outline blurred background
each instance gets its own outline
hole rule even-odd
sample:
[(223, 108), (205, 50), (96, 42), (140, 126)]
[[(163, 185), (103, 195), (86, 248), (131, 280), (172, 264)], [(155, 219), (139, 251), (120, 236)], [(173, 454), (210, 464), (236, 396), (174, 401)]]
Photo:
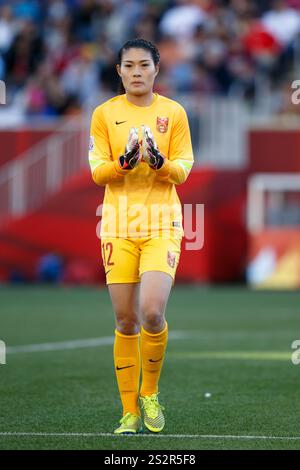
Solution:
[[(0, 343), (6, 345), (7, 363), (0, 356), (0, 449), (117, 449), (219, 449), (299, 449), (299, 362), (300, 233), (300, 0), (64, 0), (0, 0)], [(204, 248), (189, 251), (184, 239), (176, 281), (168, 306), (170, 329), (168, 355), (161, 381), (162, 403), (166, 403), (166, 436), (118, 441), (107, 433), (114, 429), (121, 409), (112, 367), (113, 318), (96, 231), (100, 219), (97, 209), (103, 199), (104, 189), (93, 184), (88, 163), (89, 126), (93, 108), (118, 93), (118, 77), (115, 71), (117, 51), (128, 38), (141, 37), (154, 42), (160, 50), (161, 64), (155, 91), (181, 102), (188, 114), (196, 162), (187, 182), (177, 187), (182, 204), (192, 204), (195, 230), (196, 204), (204, 204)]]
[(99, 218), (95, 212), (103, 197), (103, 189), (93, 184), (88, 165), (88, 136), (92, 109), (118, 92), (118, 77), (115, 70), (116, 56), (121, 45), (130, 38), (141, 37), (156, 43), (161, 55), (161, 65), (155, 91), (179, 101), (188, 112), (195, 157), (195, 165), (187, 183), (177, 188), (182, 203), (205, 204), (204, 247), (199, 251), (187, 251), (184, 246), (177, 274), (177, 282), (210, 284), (215, 283), (245, 283), (258, 288), (300, 288), (300, 104), (291, 98), (297, 91), (291, 84), (300, 77), (300, 0), (140, 0), (12, 0), (0, 2), (0, 78), (6, 85), (6, 104), (0, 104), (0, 282), (23, 283), (35, 282), (61, 284), (99, 284), (105, 281), (96, 229)]

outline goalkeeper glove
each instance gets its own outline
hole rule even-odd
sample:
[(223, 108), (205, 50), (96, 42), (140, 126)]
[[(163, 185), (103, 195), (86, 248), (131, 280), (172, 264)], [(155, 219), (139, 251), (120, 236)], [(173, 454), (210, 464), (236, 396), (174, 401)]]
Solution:
[(133, 127), (130, 130), (127, 144), (125, 149), (125, 153), (119, 157), (119, 164), (122, 169), (131, 170), (139, 163), (141, 159), (140, 150), (140, 146), (138, 138), (138, 129)]
[(142, 126), (143, 136), (143, 155), (144, 159), (152, 169), (157, 170), (161, 168), (164, 164), (165, 158), (159, 151), (156, 143), (151, 131), (149, 127), (145, 126)]

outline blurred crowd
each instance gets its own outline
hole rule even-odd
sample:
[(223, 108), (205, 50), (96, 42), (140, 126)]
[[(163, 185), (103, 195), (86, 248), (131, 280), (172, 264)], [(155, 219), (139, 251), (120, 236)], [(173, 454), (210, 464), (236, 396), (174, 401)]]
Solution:
[(0, 79), (6, 82), (8, 104), (18, 100), (22, 102), (28, 116), (56, 116), (80, 113), (91, 94), (101, 92), (109, 94), (117, 94), (119, 81), (115, 70), (116, 56), (121, 45), (130, 38), (141, 37), (153, 42), (158, 46), (161, 56), (161, 68), (156, 84), (156, 91), (171, 97), (179, 93), (198, 92), (206, 95), (241, 96), (249, 100), (254, 98), (260, 82), (267, 80), (274, 89), (285, 86), (300, 59), (300, 0), (87, 0), (0, 0)]

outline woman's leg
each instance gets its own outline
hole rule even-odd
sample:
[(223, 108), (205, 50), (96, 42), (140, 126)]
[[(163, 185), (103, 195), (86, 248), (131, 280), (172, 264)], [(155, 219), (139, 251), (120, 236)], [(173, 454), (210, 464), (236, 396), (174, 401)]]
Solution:
[(109, 284), (108, 288), (115, 316), (116, 328), (119, 332), (125, 335), (134, 335), (140, 333), (140, 324), (141, 324), (139, 312), (139, 297), (140, 283), (125, 283), (119, 284)]
[(138, 308), (138, 301), (139, 283), (126, 283), (124, 284), (109, 284), (108, 287), (115, 315), (116, 326), (114, 348), (114, 357), (115, 369), (119, 391), (123, 407), (123, 416), (129, 413), (140, 415), (138, 403), (138, 395), (141, 365), (140, 360), (139, 338), (140, 334), (140, 322)]
[(170, 292), (172, 287), (173, 279), (169, 274), (158, 271), (147, 271), (142, 274), (140, 288), (140, 307), (142, 324), (141, 335), (142, 376), (142, 383), (140, 393), (141, 397), (150, 396), (158, 392), (158, 383), (163, 363), (168, 337), (168, 329), (165, 317), (165, 311)]

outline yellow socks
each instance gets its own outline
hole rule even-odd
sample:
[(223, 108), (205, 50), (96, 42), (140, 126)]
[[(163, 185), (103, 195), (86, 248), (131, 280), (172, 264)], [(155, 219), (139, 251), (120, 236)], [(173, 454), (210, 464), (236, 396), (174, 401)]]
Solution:
[(152, 334), (148, 332), (142, 327), (141, 330), (141, 340), (140, 344), (141, 346), (142, 368), (142, 383), (140, 393), (141, 396), (148, 396), (158, 392), (158, 383), (163, 363), (168, 337), (168, 326), (166, 322), (165, 329), (157, 334)]
[(123, 415), (129, 412), (140, 415), (138, 404), (138, 395), (140, 376), (141, 364), (140, 355), (139, 340), (140, 334), (132, 335), (123, 335), (115, 329), (114, 356), (115, 369), (119, 391), (123, 407)]
[(140, 412), (138, 404), (139, 386), (141, 366), (141, 356), (142, 358), (142, 382), (140, 392), (140, 396), (149, 396), (158, 392), (158, 384), (165, 354), (168, 337), (168, 326), (166, 322), (165, 328), (160, 333), (154, 334), (147, 332), (142, 326), (141, 334), (131, 335), (124, 335), (115, 329), (114, 356), (115, 369), (119, 391), (123, 407), (123, 415), (129, 412), (140, 416)]

